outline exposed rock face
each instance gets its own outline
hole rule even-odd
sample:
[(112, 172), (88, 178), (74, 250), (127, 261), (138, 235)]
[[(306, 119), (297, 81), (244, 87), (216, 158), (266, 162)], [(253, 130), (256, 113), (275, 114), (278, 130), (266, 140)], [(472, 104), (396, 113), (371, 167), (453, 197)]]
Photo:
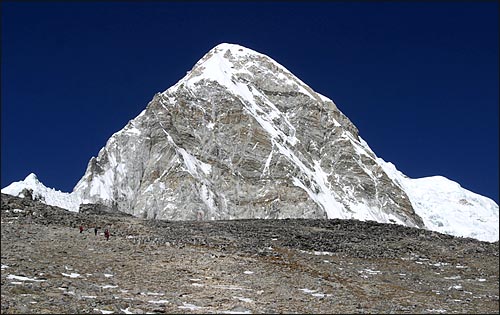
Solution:
[(79, 213), (85, 214), (100, 215), (106, 215), (125, 216), (131, 216), (130, 214), (119, 211), (111, 208), (105, 205), (99, 204), (81, 204), (79, 208)]
[(110, 138), (97, 157), (90, 160), (85, 174), (73, 190), (85, 202), (100, 203), (137, 216), (176, 220), (197, 219), (286, 218), (350, 218), (383, 222), (394, 222), (410, 226), (424, 227), (422, 219), (416, 214), (405, 192), (384, 171), (376, 161), (376, 156), (359, 136), (357, 129), (346, 116), (342, 114), (331, 100), (315, 92), (283, 67), (267, 56), (237, 45), (221, 44), (206, 54), (183, 79), (163, 93), (158, 93), (143, 112)]
[(24, 188), (21, 192), (20, 196), (21, 195), (25, 197), (23, 198), (34, 199), (33, 196), (33, 191), (32, 189)]

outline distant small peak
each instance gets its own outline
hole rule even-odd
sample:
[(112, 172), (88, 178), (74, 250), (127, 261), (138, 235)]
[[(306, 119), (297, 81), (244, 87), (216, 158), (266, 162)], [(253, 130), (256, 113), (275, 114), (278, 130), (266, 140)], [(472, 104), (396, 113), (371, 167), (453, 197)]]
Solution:
[(32, 173), (31, 173), (23, 180), (26, 182), (39, 182), (38, 178), (37, 178), (36, 174)]

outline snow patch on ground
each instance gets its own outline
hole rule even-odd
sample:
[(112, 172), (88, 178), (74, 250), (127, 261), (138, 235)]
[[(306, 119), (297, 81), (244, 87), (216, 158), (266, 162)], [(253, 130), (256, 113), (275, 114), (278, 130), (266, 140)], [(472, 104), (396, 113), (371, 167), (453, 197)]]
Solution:
[(38, 282), (42, 282), (47, 280), (36, 279), (23, 276), (11, 275), (11, 274), (7, 276), (7, 279), (16, 280), (25, 281)]

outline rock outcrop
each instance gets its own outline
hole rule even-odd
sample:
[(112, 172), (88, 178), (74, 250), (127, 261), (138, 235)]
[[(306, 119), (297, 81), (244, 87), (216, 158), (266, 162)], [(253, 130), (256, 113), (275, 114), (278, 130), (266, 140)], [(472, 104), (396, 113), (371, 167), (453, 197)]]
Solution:
[(99, 204), (80, 204), (79, 211), (79, 213), (85, 214), (100, 215), (104, 215), (125, 216), (131, 216), (130, 214), (119, 211), (115, 209), (113, 209), (105, 205)]

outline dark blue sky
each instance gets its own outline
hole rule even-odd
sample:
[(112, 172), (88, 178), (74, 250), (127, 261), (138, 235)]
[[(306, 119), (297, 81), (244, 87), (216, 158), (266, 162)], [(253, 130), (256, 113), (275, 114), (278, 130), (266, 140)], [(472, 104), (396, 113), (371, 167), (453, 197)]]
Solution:
[(497, 2), (298, 2), (63, 2), (1, 2), (1, 187), (35, 172), (45, 185), (69, 192), (83, 174), (91, 156), (96, 156), (109, 137), (142, 111), (155, 94), (175, 84), (209, 49), (222, 42), (237, 43), (265, 54), (279, 62), (316, 91), (332, 99), (359, 129), (360, 133), (378, 156), (395, 164), (400, 171), (413, 178), (442, 175), (477, 193), (490, 197), (498, 203), (499, 91), (499, 26)]

